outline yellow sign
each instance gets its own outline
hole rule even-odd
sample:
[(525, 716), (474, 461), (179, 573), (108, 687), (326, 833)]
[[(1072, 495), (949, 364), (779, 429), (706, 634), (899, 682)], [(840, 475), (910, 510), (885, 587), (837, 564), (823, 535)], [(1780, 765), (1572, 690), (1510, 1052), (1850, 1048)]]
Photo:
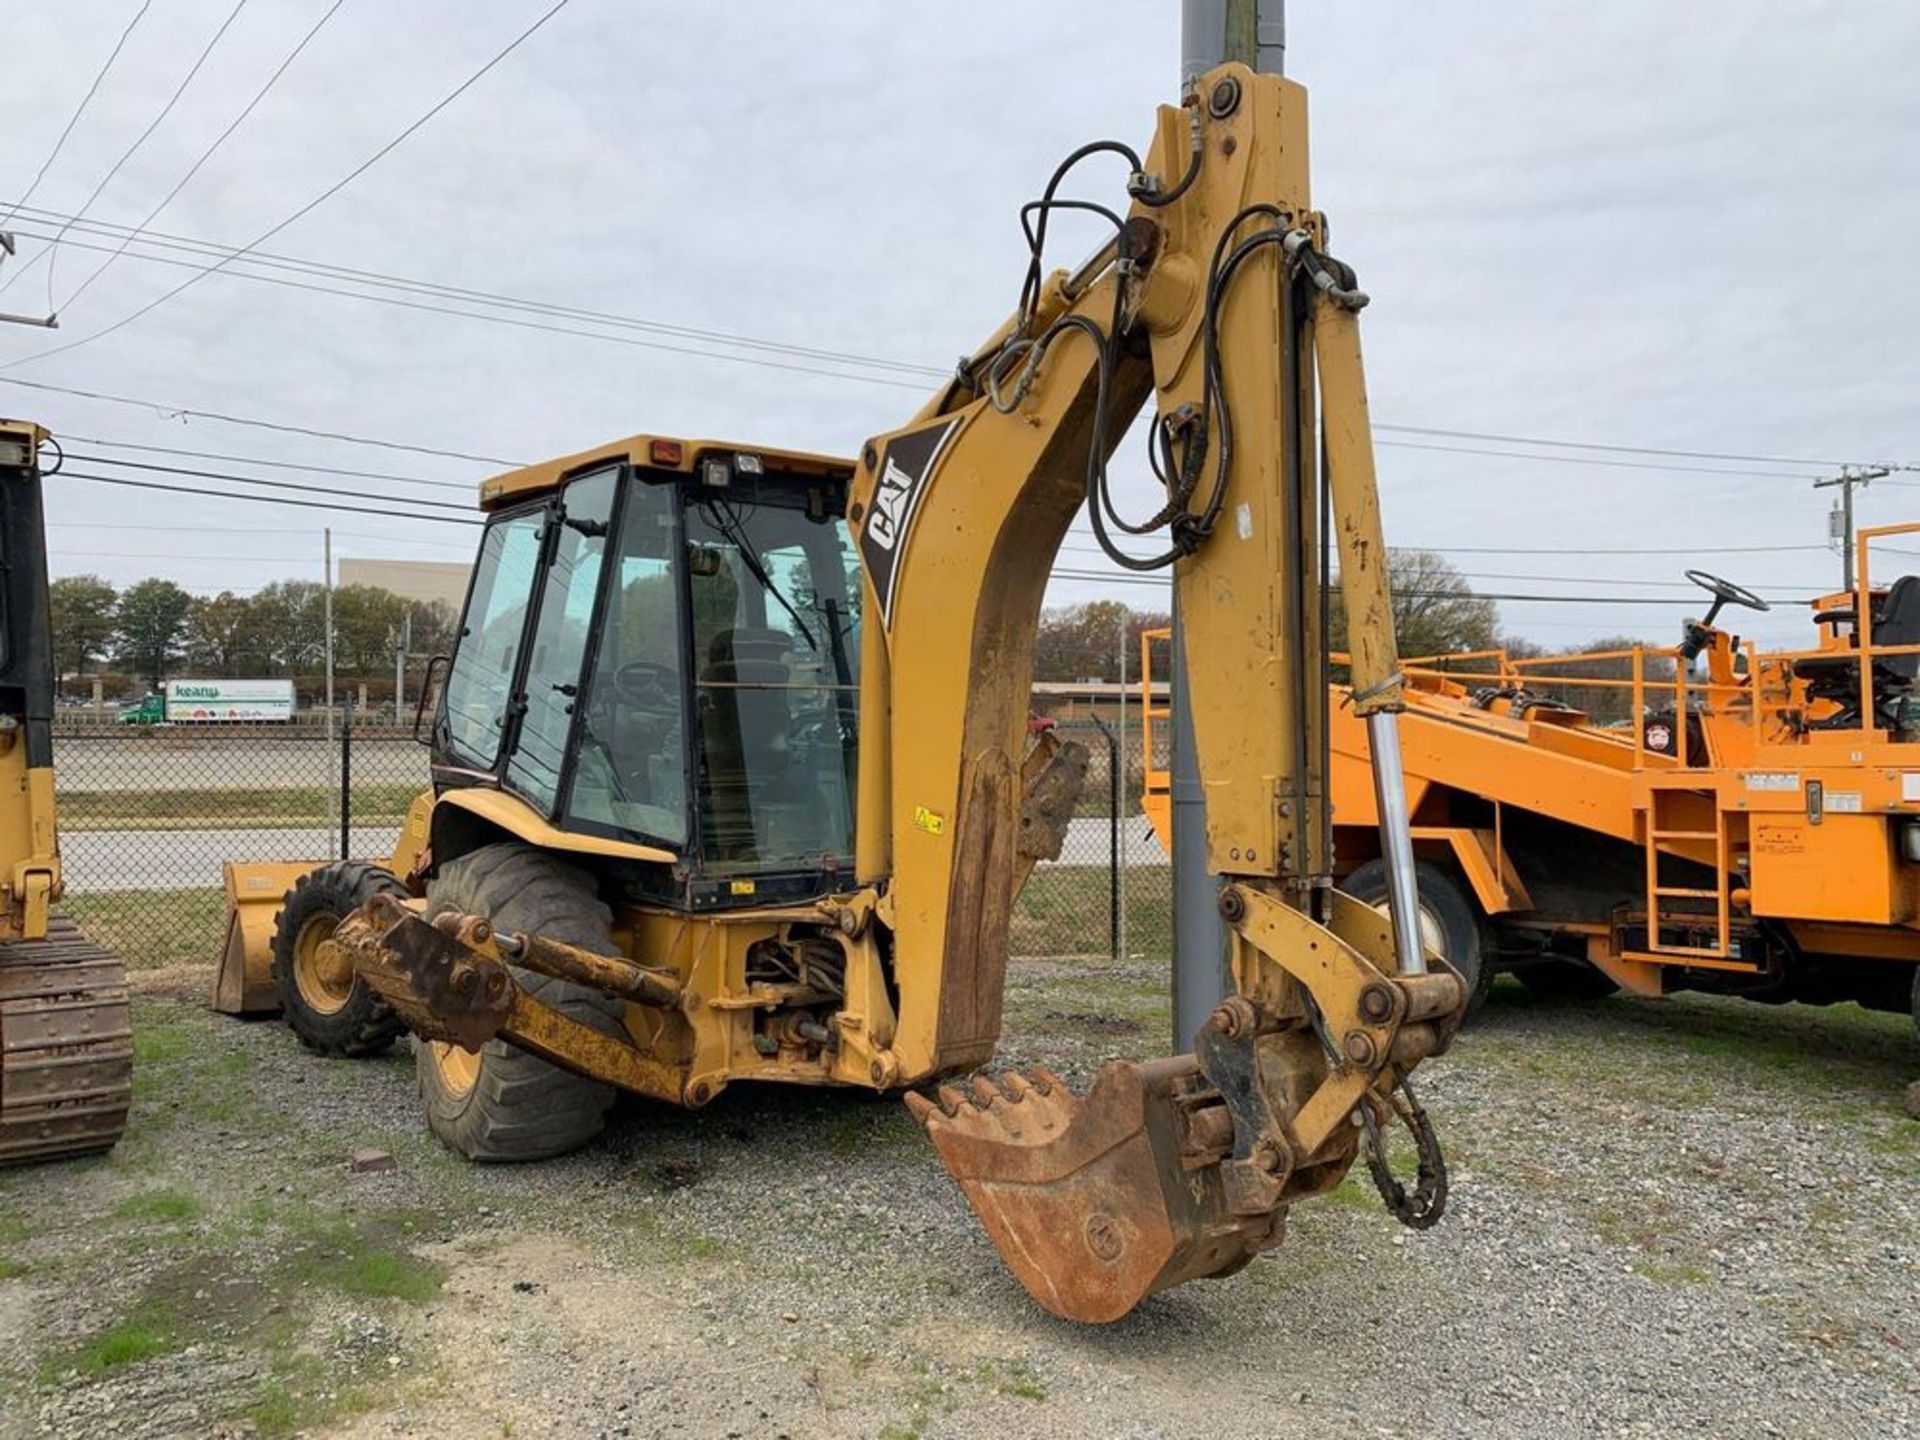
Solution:
[(916, 827), (931, 835), (943, 835), (945, 827), (945, 817), (925, 806), (915, 806), (913, 822)]
[(736, 879), (730, 882), (730, 893), (737, 896), (750, 896), (756, 893), (756, 883), (750, 879)]

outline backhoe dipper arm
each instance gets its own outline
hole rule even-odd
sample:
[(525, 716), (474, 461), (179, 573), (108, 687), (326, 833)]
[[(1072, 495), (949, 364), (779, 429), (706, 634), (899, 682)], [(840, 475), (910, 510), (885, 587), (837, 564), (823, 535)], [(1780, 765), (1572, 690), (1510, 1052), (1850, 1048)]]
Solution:
[[(1009, 931), (1024, 832), (1052, 817), (1030, 813), (1021, 780), (1034, 646), (1046, 581), (1064, 533), (1084, 503), (1109, 555), (1134, 570), (1171, 565), (1178, 590), (1212, 871), (1222, 877), (1237, 992), (1197, 1038), (1197, 1054), (1147, 1066), (1109, 1066), (1083, 1102), (1046, 1076), (913, 1100), (1009, 1265), (1044, 1306), (1074, 1319), (1113, 1319), (1154, 1289), (1232, 1269), (1279, 1240), (1287, 1203), (1338, 1183), (1410, 1067), (1447, 1043), (1463, 997), (1451, 971), (1427, 975), (1415, 928), (1404, 794), (1395, 773), (1383, 849), (1401, 870), (1392, 923), (1332, 890), (1321, 616), (1318, 436), (1341, 565), (1357, 700), (1381, 751), (1396, 752), (1397, 671), (1355, 313), (1365, 302), (1345, 267), (1323, 254), (1323, 221), (1308, 208), (1305, 97), (1299, 85), (1228, 64), (1202, 77), (1187, 107), (1163, 107), (1147, 161), (1112, 143), (1082, 148), (1022, 216), (1037, 255), (1017, 312), (910, 424), (865, 446), (847, 510), (866, 570), (858, 841), (860, 879), (879, 888), (898, 989), (897, 1078), (907, 1083), (985, 1062), (998, 1038)], [(1166, 492), (1157, 514), (1128, 519), (1109, 497), (1105, 461), (1150, 397), (1152, 452)], [(1115, 239), (1077, 272), (1043, 278), (1037, 259), (1050, 213), (1067, 205), (1108, 215)], [(1055, 197), (1069, 167), (1109, 151), (1133, 166), (1127, 217)], [(1423, 1187), (1403, 1208), (1416, 1223), (1438, 1215), (1422, 1117)]]

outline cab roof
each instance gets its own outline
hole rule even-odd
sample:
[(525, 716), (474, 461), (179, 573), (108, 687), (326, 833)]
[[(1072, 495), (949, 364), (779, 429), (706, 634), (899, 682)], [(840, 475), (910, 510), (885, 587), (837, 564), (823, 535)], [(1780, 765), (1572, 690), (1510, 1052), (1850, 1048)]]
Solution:
[(480, 508), (490, 511), (525, 500), (557, 487), (573, 476), (617, 462), (657, 470), (692, 473), (705, 457), (747, 454), (759, 457), (768, 469), (794, 474), (850, 480), (855, 464), (848, 459), (812, 453), (719, 440), (691, 440), (642, 433), (570, 455), (504, 472), (480, 484)]

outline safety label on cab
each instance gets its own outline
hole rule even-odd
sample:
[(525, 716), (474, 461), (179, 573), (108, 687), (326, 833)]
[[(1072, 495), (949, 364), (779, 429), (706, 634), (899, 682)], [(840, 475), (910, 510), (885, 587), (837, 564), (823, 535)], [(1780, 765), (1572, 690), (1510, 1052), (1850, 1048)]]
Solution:
[(1920, 772), (1901, 772), (1901, 797), (1903, 802), (1920, 802)]
[(925, 806), (916, 806), (913, 815), (913, 825), (926, 833), (937, 836), (944, 834), (945, 824), (945, 816)]
[(1769, 772), (1755, 771), (1746, 773), (1744, 777), (1746, 788), (1751, 791), (1782, 792), (1796, 792), (1800, 785), (1800, 778), (1797, 772)]
[(1828, 791), (1825, 796), (1824, 807), (1828, 813), (1863, 813), (1863, 797), (1860, 791)]

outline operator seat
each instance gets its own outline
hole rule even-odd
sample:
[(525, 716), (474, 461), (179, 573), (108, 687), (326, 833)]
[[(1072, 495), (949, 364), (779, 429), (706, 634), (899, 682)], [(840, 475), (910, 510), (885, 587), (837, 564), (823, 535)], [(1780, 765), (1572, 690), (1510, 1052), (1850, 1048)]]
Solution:
[[(1809, 698), (1831, 702), (1839, 709), (1811, 727), (1826, 729), (1852, 728), (1860, 724), (1858, 657), (1837, 653), (1792, 661), (1795, 676), (1807, 682)], [(1899, 646), (1920, 644), (1920, 576), (1907, 575), (1896, 579), (1872, 611), (1871, 640), (1876, 645)], [(1876, 721), (1897, 729), (1897, 703), (1909, 696), (1920, 667), (1920, 652), (1873, 657), (1872, 686)], [(1840, 624), (1858, 621), (1853, 609), (1828, 610), (1819, 616), (1819, 623)], [(1858, 647), (1857, 622), (1848, 645)]]
[(755, 798), (765, 802), (769, 778), (784, 773), (791, 727), (791, 637), (781, 630), (742, 626), (718, 632), (709, 645), (708, 662), (701, 675), (701, 727), (704, 741), (708, 843), (715, 858), (756, 858), (759, 848), (754, 811)]

